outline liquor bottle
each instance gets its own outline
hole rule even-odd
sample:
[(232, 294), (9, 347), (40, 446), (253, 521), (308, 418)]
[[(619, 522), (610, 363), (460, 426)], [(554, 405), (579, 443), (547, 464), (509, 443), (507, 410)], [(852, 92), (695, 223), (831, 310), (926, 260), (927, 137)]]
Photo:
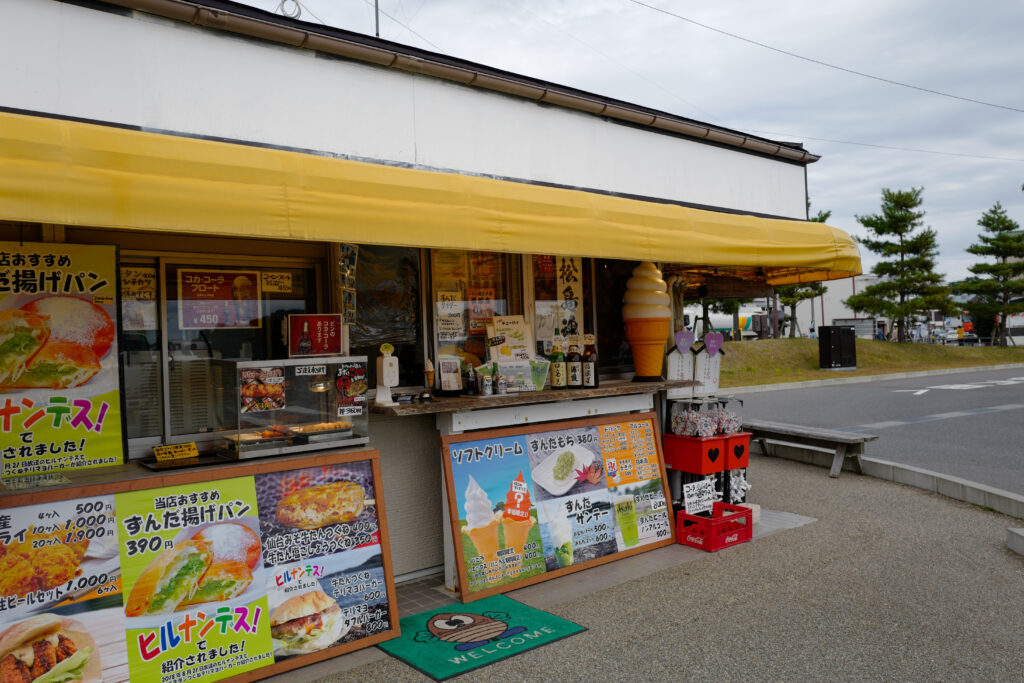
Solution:
[(574, 343), (569, 346), (569, 352), (566, 356), (567, 382), (568, 389), (578, 389), (583, 387), (583, 378), (582, 357), (579, 351), (578, 345)]
[(583, 388), (597, 388), (599, 385), (598, 372), (598, 357), (595, 342), (594, 335), (584, 335), (584, 350), (582, 360)]
[(300, 355), (308, 355), (312, 350), (312, 343), (310, 335), (309, 325), (309, 321), (304, 321), (302, 330), (298, 344), (298, 351)]
[(560, 345), (556, 344), (553, 346), (550, 358), (550, 388), (553, 390), (563, 390), (567, 388), (567, 371), (565, 358)]

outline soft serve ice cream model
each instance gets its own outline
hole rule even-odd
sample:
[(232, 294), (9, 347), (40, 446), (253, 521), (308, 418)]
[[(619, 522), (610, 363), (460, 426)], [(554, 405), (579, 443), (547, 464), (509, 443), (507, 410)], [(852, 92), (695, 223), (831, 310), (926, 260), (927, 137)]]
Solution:
[(464, 506), (467, 524), (462, 529), (471, 539), (477, 551), (482, 557), (488, 582), (493, 583), (499, 581), (502, 577), (501, 563), (497, 555), (499, 516), (493, 512), (491, 502), (486, 493), (470, 475), (466, 490)]
[(505, 547), (513, 549), (514, 553), (508, 556), (506, 569), (509, 576), (514, 577), (518, 576), (522, 568), (524, 552), (524, 546), (534, 523), (530, 513), (531, 502), (528, 489), (521, 470), (511, 483), (507, 496), (501, 522), (504, 536)]
[(671, 323), (670, 297), (660, 271), (649, 261), (636, 266), (627, 282), (622, 313), (626, 335), (633, 354), (635, 374), (634, 381), (656, 381), (661, 379), (662, 368), (665, 345), (670, 333)]

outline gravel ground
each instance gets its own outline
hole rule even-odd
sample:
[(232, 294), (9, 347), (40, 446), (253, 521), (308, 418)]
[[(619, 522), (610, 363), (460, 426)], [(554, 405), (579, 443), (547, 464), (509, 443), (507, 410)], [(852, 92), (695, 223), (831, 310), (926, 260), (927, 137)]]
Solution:
[[(1005, 547), (1006, 529), (1021, 521), (913, 488), (848, 473), (831, 480), (824, 469), (782, 460), (754, 456), (748, 476), (754, 486), (749, 499), (765, 508), (814, 517), (816, 522), (780, 532), (577, 599), (545, 606), (548, 611), (585, 626), (588, 631), (451, 680), (463, 681), (725, 680), (1024, 681), (1024, 559)], [(322, 680), (327, 681), (421, 681), (430, 679), (390, 657)], [(586, 571), (573, 577), (585, 582)]]

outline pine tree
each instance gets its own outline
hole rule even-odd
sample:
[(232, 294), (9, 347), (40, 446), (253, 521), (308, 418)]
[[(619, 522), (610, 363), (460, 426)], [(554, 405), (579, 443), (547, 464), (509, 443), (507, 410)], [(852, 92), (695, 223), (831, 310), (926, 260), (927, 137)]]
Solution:
[(1007, 345), (1007, 327), (1005, 323), (1009, 314), (1024, 311), (1024, 303), (1010, 303), (1011, 297), (1024, 293), (1024, 231), (1020, 230), (1019, 224), (1008, 217), (1002, 205), (998, 202), (976, 222), (984, 230), (978, 235), (979, 243), (970, 245), (966, 251), (977, 256), (992, 257), (994, 262), (986, 260), (971, 266), (967, 269), (976, 276), (961, 284), (961, 290), (979, 297), (981, 306), (994, 308), (1000, 312), (1002, 323), (999, 330), (1001, 347)]
[(923, 227), (924, 211), (920, 210), (923, 188), (912, 188), (908, 191), (883, 189), (881, 213), (855, 217), (869, 231), (869, 236), (857, 238), (859, 243), (882, 258), (870, 271), (881, 280), (845, 300), (845, 304), (854, 311), (889, 317), (896, 322), (899, 342), (907, 341), (907, 322), (912, 316), (936, 309), (951, 314), (953, 306), (949, 298), (949, 288), (942, 285), (943, 276), (934, 270), (938, 249), (935, 230)]

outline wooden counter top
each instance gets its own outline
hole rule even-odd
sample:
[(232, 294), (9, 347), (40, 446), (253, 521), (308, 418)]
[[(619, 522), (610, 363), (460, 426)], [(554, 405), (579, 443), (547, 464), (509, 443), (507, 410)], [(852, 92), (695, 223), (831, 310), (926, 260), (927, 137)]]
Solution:
[(629, 380), (604, 381), (599, 388), (554, 391), (550, 390), (487, 396), (435, 397), (432, 401), (425, 403), (418, 402), (388, 406), (371, 405), (372, 412), (391, 416), (408, 416), (482, 409), (498, 407), (558, 402), (621, 395), (652, 393), (663, 390), (696, 386), (698, 382), (687, 380), (663, 380), (655, 382), (633, 382)]

